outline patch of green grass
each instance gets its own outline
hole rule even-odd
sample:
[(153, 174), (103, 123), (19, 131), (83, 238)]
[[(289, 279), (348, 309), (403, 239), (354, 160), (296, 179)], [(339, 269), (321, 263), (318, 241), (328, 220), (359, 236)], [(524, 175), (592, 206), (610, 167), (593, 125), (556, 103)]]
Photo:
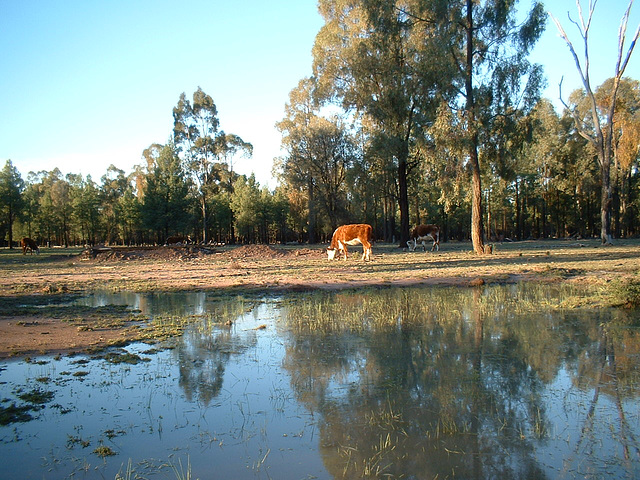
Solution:
[(640, 307), (640, 277), (636, 276), (636, 277), (624, 280), (621, 280), (614, 283), (611, 288), (614, 301), (618, 304), (630, 308), (636, 308)]
[(19, 406), (12, 402), (12, 403), (7, 406), (0, 406), (0, 425), (4, 426), (12, 423), (25, 422), (31, 421), (33, 417), (30, 412), (38, 409), (30, 405)]
[(126, 434), (127, 433), (123, 430), (118, 430), (118, 431), (111, 429), (109, 429), (104, 432), (104, 433), (107, 438), (111, 440), (112, 439), (118, 436)]
[(92, 443), (88, 440), (82, 439), (81, 437), (77, 436), (69, 435), (68, 433), (67, 438), (67, 448), (72, 448), (76, 445), (80, 445), (83, 448), (87, 448)]
[(148, 362), (151, 360), (148, 358), (143, 358), (136, 354), (129, 353), (113, 352), (105, 354), (104, 359), (107, 361), (114, 364), (120, 364), (125, 363), (134, 365), (143, 362)]
[(100, 445), (93, 450), (93, 453), (103, 458), (110, 456), (113, 456), (118, 454), (114, 451), (114, 450), (109, 447), (104, 445)]
[(19, 398), (25, 402), (35, 405), (42, 405), (50, 401), (54, 398), (55, 394), (53, 392), (40, 390), (40, 389), (31, 390), (33, 391), (18, 394), (18, 398)]

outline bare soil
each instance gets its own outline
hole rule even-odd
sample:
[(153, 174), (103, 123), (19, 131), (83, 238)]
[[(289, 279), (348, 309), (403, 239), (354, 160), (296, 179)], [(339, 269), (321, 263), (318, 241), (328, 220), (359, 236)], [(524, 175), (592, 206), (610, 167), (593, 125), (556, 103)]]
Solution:
[(24, 255), (15, 250), (0, 250), (0, 358), (85, 351), (133, 339), (135, 330), (126, 322), (119, 324), (85, 324), (31, 313), (27, 315), (4, 308), (3, 304), (16, 304), (22, 299), (44, 298), (65, 295), (80, 295), (100, 290), (121, 291), (210, 291), (220, 293), (280, 293), (288, 291), (327, 290), (370, 287), (433, 285), (455, 285), (464, 287), (492, 283), (506, 283), (522, 281), (564, 281), (592, 285), (596, 292), (615, 282), (638, 277), (640, 270), (640, 240), (621, 240), (612, 246), (601, 246), (598, 240), (548, 240), (495, 244), (493, 255), (479, 256), (473, 254), (470, 243), (448, 242), (442, 244), (439, 252), (407, 252), (395, 245), (375, 244), (371, 263), (361, 261), (361, 247), (351, 247), (347, 260), (327, 261), (325, 246), (276, 246), (258, 245), (211, 247), (192, 246), (160, 247), (123, 247), (87, 249), (71, 249), (41, 248), (41, 255)]

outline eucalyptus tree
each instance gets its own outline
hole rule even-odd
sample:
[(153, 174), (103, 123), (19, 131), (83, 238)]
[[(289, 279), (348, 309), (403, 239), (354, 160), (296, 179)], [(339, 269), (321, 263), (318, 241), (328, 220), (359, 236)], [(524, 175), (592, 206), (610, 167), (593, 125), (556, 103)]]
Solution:
[(570, 51), (590, 105), (590, 123), (585, 123), (582, 117), (567, 105), (562, 98), (561, 83), (559, 95), (566, 108), (573, 114), (575, 125), (579, 133), (595, 147), (601, 174), (601, 240), (603, 244), (610, 244), (612, 240), (611, 229), (611, 215), (613, 200), (613, 194), (611, 182), (612, 148), (614, 133), (614, 118), (619, 87), (637, 40), (640, 35), (640, 24), (637, 28), (625, 53), (626, 33), (630, 11), (634, 0), (630, 0), (621, 20), (618, 36), (618, 49), (616, 53), (616, 60), (611, 88), (602, 117), (600, 114), (595, 94), (591, 85), (590, 73), (589, 42), (589, 34), (597, 1), (589, 2), (589, 10), (585, 19), (579, 0), (576, 4), (578, 9), (578, 21), (570, 20), (577, 28), (581, 39), (584, 58), (580, 59), (571, 40), (560, 22), (550, 14), (560, 34)]
[(14, 223), (20, 214), (23, 207), (23, 200), (22, 195), (25, 185), (23, 180), (17, 168), (12, 164), (11, 160), (7, 160), (4, 167), (0, 172), (0, 231), (7, 230), (9, 249), (13, 248), (13, 237)]
[(544, 29), (544, 16), (542, 4), (536, 1), (522, 22), (518, 22), (517, 2), (513, 0), (442, 0), (438, 2), (437, 15), (425, 18), (424, 22), (437, 21), (443, 31), (442, 41), (448, 42), (449, 57), (460, 74), (455, 79), (459, 94), (451, 106), (463, 115), (450, 117), (459, 124), (455, 127), (464, 134), (465, 153), (462, 159), (468, 166), (471, 173), (471, 235), (474, 251), (478, 254), (485, 253), (484, 242), (481, 168), (480, 153), (483, 133), (489, 126), (486, 121), (494, 116), (507, 115), (516, 108), (531, 108), (537, 99), (542, 80), (540, 67), (529, 63), (526, 58)]
[(527, 117), (528, 137), (518, 159), (518, 172), (523, 219), (521, 224), (523, 237), (574, 236), (588, 236), (592, 230), (593, 222), (592, 207), (593, 193), (597, 180), (597, 173), (591, 167), (594, 153), (588, 146), (583, 138), (576, 134), (573, 124), (566, 115), (558, 116), (552, 104), (546, 99), (540, 101)]
[[(613, 121), (612, 153), (613, 157), (612, 170), (612, 194), (613, 198), (612, 221), (612, 230), (615, 236), (628, 236), (633, 234), (634, 208), (632, 204), (632, 185), (634, 176), (638, 177), (638, 162), (640, 154), (640, 81), (625, 77), (621, 79), (618, 91)], [(613, 85), (614, 79), (609, 79), (596, 89), (595, 95), (601, 117), (608, 106)]]
[(543, 226), (536, 228), (539, 236), (546, 236), (547, 232), (548, 205), (551, 192), (554, 187), (554, 174), (559, 170), (555, 167), (560, 164), (566, 142), (564, 131), (561, 121), (552, 104), (547, 99), (542, 99), (527, 117), (530, 134), (519, 158), (520, 164), (518, 168), (514, 169), (515, 178), (514, 190), (516, 197), (516, 238), (522, 239), (532, 234), (532, 222), (541, 221)]
[(410, 155), (414, 142), (423, 135), (423, 128), (433, 119), (437, 97), (451, 86), (450, 77), (453, 73), (446, 62), (441, 62), (444, 52), (440, 49), (447, 44), (439, 35), (432, 22), (417, 21), (426, 15), (436, 3), (430, 0), (319, 0), (319, 9), (326, 22), (316, 37), (313, 49), (315, 75), (318, 79), (322, 97), (338, 99), (344, 108), (368, 119), (374, 128), (370, 134), (377, 144), (383, 147), (380, 151), (395, 171), (397, 201), (400, 214), (400, 240), (402, 245), (409, 237), (409, 225), (408, 178), (416, 164)]
[[(297, 191), (301, 195), (295, 195), (294, 204), (300, 205), (301, 196), (306, 197), (306, 222), (308, 243), (316, 243), (317, 220), (316, 180), (307, 167), (307, 160), (301, 140), (305, 138), (310, 127), (311, 120), (319, 114), (319, 106), (315, 97), (316, 79), (312, 77), (300, 80), (296, 88), (292, 89), (289, 94), (289, 100), (285, 105), (285, 117), (275, 125), (282, 135), (282, 146), (286, 153), (284, 157), (277, 159), (274, 170), (276, 170), (290, 191)], [(302, 213), (304, 208), (295, 209)]]
[(290, 94), (290, 102), (285, 106), (286, 116), (277, 126), (283, 135), (283, 144), (288, 154), (282, 161), (280, 167), (286, 180), (294, 185), (300, 185), (307, 189), (309, 210), (309, 242), (315, 242), (315, 230), (316, 214), (322, 214), (327, 218), (331, 232), (342, 222), (351, 220), (347, 205), (347, 190), (346, 179), (347, 173), (357, 155), (357, 147), (344, 120), (337, 115), (327, 117), (322, 115), (314, 105), (313, 92), (314, 79), (304, 79)]
[(219, 190), (221, 174), (228, 169), (233, 156), (239, 153), (251, 156), (252, 148), (250, 143), (244, 142), (238, 135), (227, 134), (219, 130), (220, 126), (217, 109), (212, 97), (208, 95), (199, 87), (193, 95), (192, 102), (187, 99), (185, 93), (181, 94), (177, 105), (173, 110), (174, 123), (173, 132), (175, 144), (187, 168), (195, 183), (200, 203), (200, 208), (202, 216), (202, 241), (207, 242), (208, 200)]

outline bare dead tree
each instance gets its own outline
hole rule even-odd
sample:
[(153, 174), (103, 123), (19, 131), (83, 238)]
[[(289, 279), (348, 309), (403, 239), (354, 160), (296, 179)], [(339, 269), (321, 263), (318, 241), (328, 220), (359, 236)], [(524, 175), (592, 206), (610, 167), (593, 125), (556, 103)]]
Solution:
[(588, 37), (597, 0), (589, 0), (589, 11), (585, 22), (580, 0), (576, 0), (579, 22), (573, 20), (568, 13), (568, 20), (578, 28), (584, 47), (584, 60), (579, 59), (573, 44), (558, 20), (549, 12), (561, 36), (567, 45), (572, 55), (589, 101), (593, 126), (592, 132), (582, 122), (576, 110), (569, 107), (562, 98), (562, 80), (559, 86), (559, 96), (560, 100), (567, 110), (572, 114), (578, 133), (595, 147), (602, 177), (601, 201), (601, 239), (603, 244), (612, 244), (611, 225), (612, 193), (610, 174), (612, 159), (613, 120), (616, 104), (616, 99), (619, 85), (640, 33), (639, 24), (625, 55), (624, 50), (626, 34), (630, 11), (634, 0), (630, 0), (627, 8), (621, 20), (618, 37), (618, 51), (609, 104), (604, 113), (604, 118), (600, 118), (594, 93), (590, 81), (590, 71)]

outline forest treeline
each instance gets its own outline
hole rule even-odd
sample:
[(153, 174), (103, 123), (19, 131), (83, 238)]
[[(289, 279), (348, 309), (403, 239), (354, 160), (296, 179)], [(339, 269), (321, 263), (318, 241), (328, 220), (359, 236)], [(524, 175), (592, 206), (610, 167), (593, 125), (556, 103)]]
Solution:
[(169, 235), (190, 235), (195, 241), (229, 243), (319, 242), (327, 240), (338, 225), (352, 222), (372, 224), (377, 239), (405, 243), (411, 226), (424, 222), (441, 225), (444, 239), (471, 239), (478, 253), (484, 241), (556, 237), (594, 237), (605, 231), (615, 238), (639, 235), (640, 187), (640, 82), (622, 75), (623, 67), (592, 91), (590, 85), (570, 93), (560, 114), (540, 93), (545, 80), (540, 66), (529, 63), (526, 57), (544, 29), (543, 5), (534, 3), (528, 15), (517, 21), (515, 2), (412, 0), (400, 2), (352, 0), (320, 0), (318, 6), (325, 20), (313, 48), (313, 76), (302, 79), (291, 92), (277, 129), (282, 133), (283, 156), (273, 160), (277, 186), (272, 190), (233, 170), (233, 162), (240, 156), (252, 157), (252, 144), (222, 130), (213, 98), (200, 88), (189, 98), (183, 93), (173, 111), (173, 133), (166, 145), (152, 144), (142, 152), (142, 162), (128, 172), (111, 166), (99, 180), (53, 170), (28, 173), (25, 179), (9, 159), (0, 173), (0, 241), (5, 245), (27, 235), (42, 245), (111, 244), (163, 244)]

